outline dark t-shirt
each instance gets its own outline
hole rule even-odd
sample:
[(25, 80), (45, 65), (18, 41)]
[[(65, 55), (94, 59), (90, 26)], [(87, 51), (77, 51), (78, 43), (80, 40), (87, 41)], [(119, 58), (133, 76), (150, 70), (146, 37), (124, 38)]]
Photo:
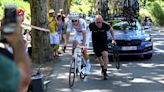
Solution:
[(107, 30), (108, 32), (111, 27), (108, 25), (104, 23), (102, 24), (102, 28), (98, 28), (95, 23), (96, 22), (94, 22), (90, 24), (89, 27), (89, 28), (92, 33), (92, 39), (93, 45), (107, 44), (108, 44), (107, 35)]
[(65, 15), (62, 15), (62, 22), (65, 22)]

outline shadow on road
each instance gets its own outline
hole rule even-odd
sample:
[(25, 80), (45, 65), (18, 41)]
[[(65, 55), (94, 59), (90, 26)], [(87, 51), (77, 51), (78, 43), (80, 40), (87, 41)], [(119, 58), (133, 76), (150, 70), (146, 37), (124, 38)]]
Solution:
[(79, 77), (76, 78), (76, 81), (74, 86), (72, 89), (68, 88), (68, 80), (69, 62), (71, 59), (69, 55), (67, 56), (60, 57), (60, 61), (56, 65), (53, 73), (51, 76), (52, 81), (49, 85), (48, 90), (48, 92), (163, 92), (164, 88), (164, 64), (164, 60), (162, 55), (158, 53), (155, 53), (152, 58), (153, 59), (148, 60), (145, 60), (141, 58), (135, 57), (129, 57), (121, 59), (121, 69), (119, 70), (116, 69), (112, 61), (109, 65), (108, 70), (109, 79), (106, 81), (102, 80), (102, 75), (101, 75), (99, 63), (97, 62), (95, 57), (92, 56), (91, 59), (92, 67), (91, 74), (88, 76), (87, 81), (83, 81), (79, 79)]

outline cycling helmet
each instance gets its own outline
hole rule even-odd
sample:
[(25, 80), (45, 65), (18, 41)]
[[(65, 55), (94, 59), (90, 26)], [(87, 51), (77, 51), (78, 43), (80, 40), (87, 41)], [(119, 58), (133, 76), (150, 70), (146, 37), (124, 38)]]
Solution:
[(78, 20), (79, 19), (79, 15), (77, 14), (71, 14), (71, 20)]

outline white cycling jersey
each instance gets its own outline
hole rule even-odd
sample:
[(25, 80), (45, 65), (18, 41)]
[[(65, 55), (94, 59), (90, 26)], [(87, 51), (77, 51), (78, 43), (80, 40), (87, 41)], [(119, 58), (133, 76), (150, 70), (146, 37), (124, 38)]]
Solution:
[[(73, 35), (73, 40), (75, 40), (80, 44), (81, 44), (83, 39), (82, 32), (86, 32), (86, 36), (87, 34), (87, 24), (85, 20), (83, 19), (79, 19), (79, 22), (77, 26), (73, 26), (72, 23), (72, 21), (71, 20), (67, 22), (67, 30), (65, 31), (70, 32), (74, 32), (75, 31), (76, 32), (74, 36)], [(89, 40), (87, 36), (86, 39), (86, 44), (85, 44), (88, 49), (88, 43), (89, 45), (88, 41), (89, 43), (88, 39)]]
[(73, 32), (73, 30), (75, 30), (77, 34), (81, 33), (85, 31), (86, 31), (86, 22), (81, 19), (79, 19), (79, 22), (77, 26), (73, 26), (72, 23), (72, 21), (68, 21), (67, 26), (67, 30), (65, 31), (69, 32)]

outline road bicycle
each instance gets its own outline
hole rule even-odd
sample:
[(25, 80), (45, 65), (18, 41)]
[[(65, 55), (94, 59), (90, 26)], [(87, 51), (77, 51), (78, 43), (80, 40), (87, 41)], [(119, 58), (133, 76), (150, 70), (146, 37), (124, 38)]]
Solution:
[(116, 68), (119, 69), (120, 69), (120, 60), (117, 47), (116, 45), (112, 45), (113, 58), (113, 62), (114, 62)]
[(70, 88), (73, 87), (75, 80), (76, 76), (78, 76), (79, 74), (80, 78), (81, 79), (85, 79), (85, 78), (87, 75), (82, 71), (86, 71), (86, 61), (84, 59), (83, 55), (83, 51), (81, 47), (79, 46), (78, 46), (74, 49), (74, 53), (72, 59), (70, 63), (69, 76), (69, 86)]

